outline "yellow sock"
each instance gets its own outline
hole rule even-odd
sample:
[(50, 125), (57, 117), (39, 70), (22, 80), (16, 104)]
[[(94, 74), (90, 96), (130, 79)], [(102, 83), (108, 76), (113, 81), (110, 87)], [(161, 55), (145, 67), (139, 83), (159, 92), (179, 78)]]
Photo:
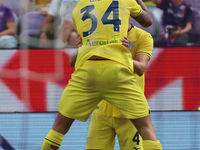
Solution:
[(42, 146), (41, 150), (52, 150), (51, 145), (58, 147), (60, 147), (61, 143), (63, 139), (64, 135), (55, 131), (56, 130), (51, 129), (50, 131), (44, 140), (44, 142)]
[(143, 143), (143, 149), (146, 150), (163, 150), (162, 147), (162, 146), (159, 140), (158, 141), (144, 140)]

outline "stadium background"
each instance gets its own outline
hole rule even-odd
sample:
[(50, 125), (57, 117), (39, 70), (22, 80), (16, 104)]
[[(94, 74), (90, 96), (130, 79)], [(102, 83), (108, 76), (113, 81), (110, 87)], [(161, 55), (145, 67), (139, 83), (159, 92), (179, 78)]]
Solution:
[[(70, 76), (74, 69), (69, 66), (69, 56), (77, 48), (51, 49), (26, 49), (1, 49), (0, 52), (0, 150), (4, 150), (2, 144), (2, 137), (6, 139), (16, 150), (39, 150), (46, 135), (51, 128), (55, 118), (59, 100), (64, 88), (68, 82)], [(146, 75), (146, 86), (145, 93), (152, 111), (152, 118), (158, 138), (161, 142), (164, 150), (200, 150), (200, 111), (196, 111), (200, 105), (200, 46), (190, 42), (187, 47), (161, 47), (156, 46), (153, 50), (152, 57)], [(69, 133), (65, 136), (60, 150), (84, 150), (87, 142), (87, 132), (90, 119), (86, 122), (75, 121)], [(153, 39), (160, 38), (157, 35), (159, 29), (155, 25), (156, 32)], [(119, 150), (118, 142), (116, 138), (115, 150)], [(198, 0), (189, 0), (193, 3)], [(197, 3), (198, 8), (200, 3)]]

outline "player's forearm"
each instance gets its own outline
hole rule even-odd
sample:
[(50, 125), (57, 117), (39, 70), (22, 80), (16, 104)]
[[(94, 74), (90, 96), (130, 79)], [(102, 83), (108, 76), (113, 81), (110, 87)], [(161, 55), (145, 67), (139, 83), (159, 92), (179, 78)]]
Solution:
[(133, 61), (134, 67), (134, 72), (139, 76), (141, 76), (145, 73), (147, 66), (140, 62), (136, 60)]
[(150, 57), (148, 55), (144, 54), (137, 54), (133, 62), (134, 66), (134, 71), (137, 75), (142, 76), (145, 72), (147, 68), (149, 60), (150, 60)]
[(144, 27), (148, 27), (152, 25), (153, 22), (149, 11), (145, 4), (144, 4), (142, 0), (136, 0), (139, 5), (140, 5), (143, 10), (141, 14), (137, 17), (133, 17), (138, 23)]

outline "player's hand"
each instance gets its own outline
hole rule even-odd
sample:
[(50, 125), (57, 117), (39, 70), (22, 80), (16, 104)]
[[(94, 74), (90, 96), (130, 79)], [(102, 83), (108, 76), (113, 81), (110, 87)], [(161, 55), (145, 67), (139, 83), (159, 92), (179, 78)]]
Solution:
[(81, 47), (82, 45), (82, 39), (80, 35), (78, 35), (78, 38), (77, 43), (78, 47)]
[(124, 36), (124, 39), (121, 39), (122, 45), (126, 47), (129, 51), (130, 50), (129, 45), (129, 39), (128, 38)]

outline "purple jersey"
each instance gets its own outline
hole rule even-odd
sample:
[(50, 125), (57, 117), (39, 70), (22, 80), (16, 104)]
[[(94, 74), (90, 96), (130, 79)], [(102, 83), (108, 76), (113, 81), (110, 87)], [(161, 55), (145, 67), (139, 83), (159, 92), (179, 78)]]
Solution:
[(14, 18), (13, 13), (11, 9), (3, 5), (1, 5), (0, 8), (0, 32), (1, 32), (6, 29), (7, 29), (6, 24), (8, 22), (14, 22)]
[(179, 26), (179, 27), (183, 28), (185, 27), (187, 22), (189, 22), (193, 23), (193, 15), (190, 4), (189, 4), (183, 0), (182, 1), (179, 5), (173, 5), (175, 4), (171, 1), (173, 0), (162, 0), (162, 3), (159, 5), (157, 7), (163, 10), (163, 18), (162, 22), (164, 26), (169, 25), (171, 25), (175, 27)]

